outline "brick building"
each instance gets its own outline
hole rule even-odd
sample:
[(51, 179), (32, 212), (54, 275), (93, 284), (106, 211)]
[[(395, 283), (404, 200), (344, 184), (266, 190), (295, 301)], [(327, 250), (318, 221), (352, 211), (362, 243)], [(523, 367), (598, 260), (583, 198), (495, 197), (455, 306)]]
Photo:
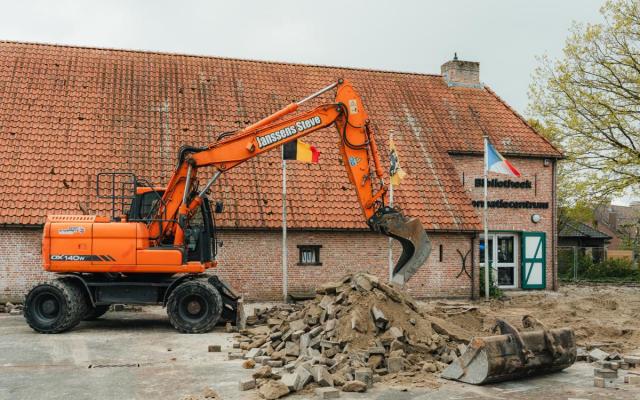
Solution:
[[(172, 171), (180, 144), (202, 145), (214, 142), (220, 132), (236, 130), (342, 77), (350, 79), (363, 97), (377, 136), (381, 153), (386, 157), (391, 131), (408, 176), (394, 192), (395, 203), (408, 215), (420, 218), (434, 246), (430, 258), (407, 285), (417, 297), (477, 296), (481, 259), (482, 141), (483, 131), (524, 175), (516, 180), (493, 174), (489, 175), (491, 227), (489, 243), (500, 283), (504, 288), (556, 289), (555, 170), (560, 154), (480, 80), (479, 64), (455, 59), (444, 64), (440, 75), (417, 74), (131, 51), (8, 42), (0, 42), (0, 277), (0, 299), (19, 300), (34, 282), (47, 278), (40, 265), (41, 228), (47, 214), (104, 213), (108, 205), (95, 198), (95, 174), (101, 171), (131, 171), (156, 183), (165, 183)], [(366, 270), (385, 278), (388, 274), (388, 238), (368, 232), (339, 156), (335, 131), (322, 130), (306, 138), (322, 152), (319, 165), (288, 163), (289, 288), (302, 291), (351, 271)], [(281, 298), (281, 156), (274, 152), (249, 161), (223, 175), (211, 198), (223, 201), (226, 210), (216, 216), (219, 229), (219, 273), (250, 299)], [(329, 93), (308, 107), (333, 100)]]
[(608, 248), (612, 250), (629, 250), (635, 238), (637, 238), (640, 218), (640, 203), (636, 202), (632, 202), (629, 206), (611, 204), (601, 205), (594, 210), (596, 227), (603, 232), (611, 236), (611, 242)]

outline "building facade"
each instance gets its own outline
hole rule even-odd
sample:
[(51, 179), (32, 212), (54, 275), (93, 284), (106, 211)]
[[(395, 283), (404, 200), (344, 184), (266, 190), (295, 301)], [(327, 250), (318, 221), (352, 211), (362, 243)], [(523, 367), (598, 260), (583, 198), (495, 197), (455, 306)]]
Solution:
[[(556, 289), (555, 168), (562, 154), (531, 128), (519, 115), (480, 81), (479, 63), (455, 60), (443, 64), (441, 75), (432, 75), (252, 61), (143, 52), (7, 42), (0, 42), (0, 159), (2, 163), (0, 197), (0, 300), (20, 301), (32, 284), (50, 277), (41, 270), (40, 242), (45, 215), (106, 213), (109, 206), (95, 198), (95, 174), (100, 171), (131, 171), (161, 185), (171, 174), (177, 149), (183, 144), (203, 145), (215, 142), (220, 132), (236, 130), (342, 77), (350, 79), (362, 95), (376, 134), (384, 165), (388, 165), (388, 140), (392, 132), (407, 177), (394, 191), (394, 202), (409, 216), (420, 218), (433, 244), (432, 254), (406, 286), (417, 297), (477, 297), (483, 256), (482, 215), (483, 136), (487, 134), (494, 145), (522, 172), (521, 178), (489, 175), (490, 257), (499, 285), (506, 289)], [(307, 137), (321, 152), (319, 165), (288, 163), (288, 287), (291, 292), (310, 292), (318, 284), (357, 271), (368, 271), (386, 280), (389, 275), (389, 239), (367, 230), (338, 154), (335, 133), (325, 129)], [(224, 203), (224, 212), (218, 215), (218, 273), (249, 300), (282, 299), (283, 288), (281, 233), (281, 162), (278, 154), (268, 153), (224, 174), (211, 197)], [(399, 256), (399, 248), (393, 248), (391, 258)], [(315, 104), (332, 101), (326, 95)]]

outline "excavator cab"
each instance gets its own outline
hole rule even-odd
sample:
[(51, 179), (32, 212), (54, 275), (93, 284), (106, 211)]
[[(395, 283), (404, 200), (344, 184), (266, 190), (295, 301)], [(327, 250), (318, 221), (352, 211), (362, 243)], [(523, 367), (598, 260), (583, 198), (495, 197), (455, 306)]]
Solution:
[[(221, 203), (217, 202), (214, 209), (212, 209), (210, 201), (207, 197), (203, 197), (200, 205), (188, 220), (185, 229), (185, 241), (186, 261), (197, 261), (203, 263), (213, 261), (217, 253), (215, 220), (212, 215), (213, 210), (218, 213), (222, 211)], [(131, 202), (131, 205), (127, 213), (127, 221), (134, 221), (143, 222), (148, 225), (161, 222), (154, 218), (161, 203), (165, 188), (146, 186), (137, 186), (135, 195)]]
[[(144, 179), (139, 179), (134, 174), (127, 172), (104, 172), (97, 175), (97, 197), (103, 199), (109, 199), (112, 212), (111, 221), (121, 221), (124, 216), (128, 222), (142, 222), (148, 227), (163, 222), (157, 216), (166, 188), (154, 186)], [(205, 195), (199, 206), (185, 223), (184, 261), (206, 263), (215, 260), (216, 252), (216, 231), (210, 201)], [(173, 247), (173, 244), (165, 240), (158, 243), (158, 247)], [(216, 204), (215, 211), (220, 213), (221, 205)], [(159, 240), (154, 237), (149, 237), (149, 240)]]
[(164, 192), (164, 188), (155, 188), (144, 186), (136, 186), (136, 193), (131, 202), (130, 208), (127, 213), (127, 219), (131, 221), (138, 220), (149, 222), (152, 220), (158, 207), (161, 203)]

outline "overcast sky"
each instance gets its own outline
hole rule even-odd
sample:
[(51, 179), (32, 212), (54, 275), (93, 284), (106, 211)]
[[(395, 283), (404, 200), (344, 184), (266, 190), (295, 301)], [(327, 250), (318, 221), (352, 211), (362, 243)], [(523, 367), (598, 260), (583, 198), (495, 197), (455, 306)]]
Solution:
[(600, 21), (599, 8), (604, 0), (486, 0), (360, 1), (356, 0), (296, 1), (157, 1), (120, 0), (116, 1), (22, 0), (3, 2), (0, 18), (0, 39), (175, 52), (180, 53), (319, 64), (429, 73), (440, 73), (440, 65), (457, 53), (461, 59), (481, 62), (481, 79), (520, 112), (526, 112), (528, 86), (539, 55), (559, 56), (572, 21), (595, 22)]
[(599, 9), (604, 0), (389, 0), (342, 0), (308, 1), (300, 0), (154, 1), (115, 0), (111, 1), (21, 0), (3, 2), (0, 17), (0, 39), (9, 40), (162, 51), (179, 53), (355, 67), (440, 74), (440, 66), (457, 52), (460, 59), (481, 62), (481, 80), (492, 88), (519, 112), (526, 113), (531, 74), (538, 63), (536, 57), (546, 54), (553, 58), (559, 57), (572, 22), (601, 22)]

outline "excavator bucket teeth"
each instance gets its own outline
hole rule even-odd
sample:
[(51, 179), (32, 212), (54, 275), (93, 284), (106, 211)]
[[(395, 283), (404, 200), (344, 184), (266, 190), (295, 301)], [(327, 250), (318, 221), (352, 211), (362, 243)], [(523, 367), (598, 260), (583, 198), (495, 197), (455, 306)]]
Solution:
[(450, 364), (443, 372), (440, 377), (476, 385), (499, 382), (523, 378), (530, 376), (555, 372), (562, 370), (570, 366), (575, 362), (577, 351), (574, 332), (569, 328), (530, 331), (514, 334), (502, 334), (494, 336), (474, 338), (469, 344), (464, 353)]
[(420, 221), (416, 218), (406, 218), (398, 211), (391, 208), (386, 208), (383, 212), (374, 217), (374, 229), (394, 239), (399, 241), (402, 247), (402, 252), (393, 270), (392, 281), (401, 285), (410, 279), (425, 262), (429, 256), (431, 251), (431, 244), (425, 231)]

